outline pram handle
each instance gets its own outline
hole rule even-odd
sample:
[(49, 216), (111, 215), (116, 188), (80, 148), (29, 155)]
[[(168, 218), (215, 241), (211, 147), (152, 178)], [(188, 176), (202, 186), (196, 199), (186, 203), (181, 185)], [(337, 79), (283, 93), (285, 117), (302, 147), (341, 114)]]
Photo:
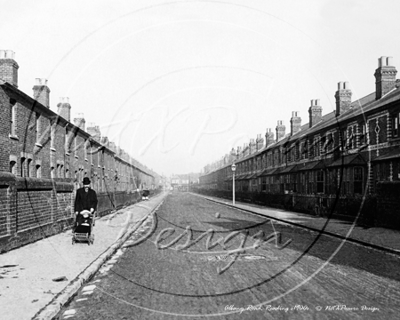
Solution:
[(77, 213), (80, 214), (86, 214), (84, 213), (90, 214), (94, 214), (97, 212), (95, 211), (91, 212), (91, 211), (84, 209), (86, 210), (83, 210)]

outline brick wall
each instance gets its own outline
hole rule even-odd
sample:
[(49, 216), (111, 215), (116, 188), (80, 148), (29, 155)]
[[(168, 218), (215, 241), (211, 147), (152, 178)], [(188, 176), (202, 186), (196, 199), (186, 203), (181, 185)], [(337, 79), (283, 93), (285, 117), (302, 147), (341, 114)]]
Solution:
[(9, 171), (9, 163), (10, 147), (9, 143), (10, 137), (9, 139), (10, 129), (10, 116), (11, 114), (9, 100), (8, 96), (0, 89), (0, 118), (3, 125), (0, 125), (0, 146), (1, 144), (0, 153), (0, 171)]
[(5, 209), (0, 211), (0, 237), (5, 236), (9, 234), (9, 227), (10, 227), (8, 222), (9, 216), (8, 204), (7, 193), (7, 189), (9, 189), (5, 186), (0, 186), (0, 206)]
[(27, 229), (39, 227), (45, 224), (51, 223), (53, 222), (52, 215), (52, 191), (50, 190), (37, 191), (29, 190), (19, 190), (17, 194), (17, 211), (18, 227), (17, 231), (19, 232)]
[(57, 222), (61, 220), (65, 220), (73, 218), (74, 214), (74, 208), (73, 210), (74, 202), (74, 189), (72, 184), (68, 183), (58, 183), (55, 190), (53, 192), (53, 199), (54, 217), (54, 221)]
[[(71, 228), (73, 224), (74, 215), (73, 210), (75, 191), (75, 186), (73, 182), (66, 182), (65, 179), (48, 179), (26, 178), (16, 177), (9, 173), (0, 173), (0, 205), (2, 209), (0, 211), (0, 252), (2, 252), (10, 250)], [(140, 201), (141, 197), (140, 193), (116, 192), (106, 192), (98, 193), (98, 210), (97, 215), (100, 217), (123, 207), (134, 203)]]

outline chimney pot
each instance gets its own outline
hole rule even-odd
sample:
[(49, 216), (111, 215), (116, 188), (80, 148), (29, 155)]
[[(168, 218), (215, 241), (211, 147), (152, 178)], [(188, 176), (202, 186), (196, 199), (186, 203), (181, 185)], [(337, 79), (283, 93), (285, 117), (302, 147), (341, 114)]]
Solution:
[(69, 97), (60, 97), (60, 103), (69, 103)]
[(14, 59), (15, 57), (15, 52), (11, 50), (6, 50), (6, 58), (9, 59)]
[(44, 78), (35, 78), (35, 85), (38, 86), (47, 86), (47, 82), (48, 80)]

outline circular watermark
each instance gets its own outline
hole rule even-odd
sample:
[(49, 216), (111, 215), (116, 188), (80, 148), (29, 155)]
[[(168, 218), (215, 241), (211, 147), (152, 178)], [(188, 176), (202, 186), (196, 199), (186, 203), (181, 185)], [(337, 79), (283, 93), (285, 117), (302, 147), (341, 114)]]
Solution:
[[(257, 96), (257, 100), (260, 95), (249, 90), (232, 86), (229, 82), (229, 76), (238, 74), (254, 80), (265, 79), (269, 85), (265, 98), (273, 97), (276, 86), (275, 75), (245, 67), (237, 66), (231, 60), (226, 64), (185, 66), (164, 72), (144, 81), (142, 85), (127, 96), (125, 100), (115, 111), (109, 123), (105, 123), (102, 128), (109, 130), (112, 139), (116, 138), (121, 145), (128, 142), (129, 148), (128, 153), (139, 149), (138, 155), (143, 156), (148, 153), (155, 157), (154, 144), (158, 146), (157, 154), (167, 157), (183, 145), (187, 153), (180, 153), (191, 159), (198, 155), (197, 150), (204, 147), (202, 143), (218, 139), (224, 141), (228, 138), (232, 147), (251, 136), (246, 130), (234, 132), (233, 127), (242, 126), (240, 120), (244, 109), (256, 118), (261, 116), (249, 106), (239, 108), (229, 100), (220, 102), (218, 92), (227, 95)], [(309, 146), (303, 145), (299, 152), (320, 152), (325, 149), (325, 154), (339, 151), (340, 155), (333, 161), (325, 161), (329, 157), (322, 157), (319, 153), (322, 177), (332, 173), (336, 191), (330, 199), (330, 212), (326, 212), (327, 218), (320, 232), (306, 250), (282, 270), (253, 286), (245, 286), (235, 291), (205, 296), (218, 296), (239, 293), (264, 284), (284, 274), (300, 261), (320, 239), (336, 208), (346, 182), (346, 163), (345, 150), (359, 150), (353, 146), (359, 145), (359, 126), (343, 129), (338, 117), (329, 118), (330, 123), (336, 123), (330, 135), (317, 138), (312, 141), (307, 139)], [(209, 261), (221, 261), (226, 262), (225, 266), (218, 270), (219, 275), (227, 271), (237, 260), (267, 260), (265, 256), (256, 254), (250, 255), (245, 252), (260, 247), (265, 241), (273, 239), (277, 245), (286, 245), (280, 242), (279, 234), (276, 230), (273, 235), (266, 235), (261, 239), (254, 237), (251, 248), (240, 247), (228, 252), (218, 251)], [(71, 205), (65, 205), (72, 200), (70, 183), (51, 177), (52, 184), (47, 191), (39, 194), (47, 204), (55, 204), (57, 213), (65, 218), (71, 216)], [(185, 3), (176, 1), (139, 9), (120, 18), (131, 16), (160, 7), (173, 5), (189, 7), (194, 4), (230, 6), (242, 9), (248, 14), (255, 14), (271, 18), (302, 35), (308, 37), (290, 23), (259, 9), (245, 5), (219, 1), (192, 1)], [(231, 28), (235, 31), (253, 33), (262, 38), (263, 33), (249, 27), (223, 21), (192, 19), (184, 19), (145, 28), (141, 31), (135, 31), (134, 35), (179, 24), (186, 25), (191, 22), (203, 24), (212, 23)], [(95, 171), (79, 164), (79, 160), (74, 160), (69, 163), (58, 160), (56, 155), (55, 162), (50, 164), (54, 174), (63, 167), (70, 166), (75, 191), (84, 176), (96, 176)], [(345, 243), (344, 239), (330, 257), (317, 270), (285, 292), (256, 306), (266, 305), (281, 298), (297, 289), (316, 275), (330, 262)], [(30, 155), (28, 151), (32, 149), (31, 133), (33, 121), (38, 125), (38, 113), (33, 111), (27, 123), (23, 141), (27, 173), (32, 167), (32, 163), (28, 165)], [(97, 178), (99, 184), (103, 184), (104, 192), (110, 200), (112, 208), (116, 208), (115, 190), (107, 188), (113, 178), (109, 172), (107, 179)], [(44, 128), (32, 153), (40, 152), (42, 146), (51, 143), (51, 127)], [(345, 238), (349, 236), (360, 215), (367, 196), (366, 179), (362, 179), (361, 184), (362, 195), (354, 224), (350, 226)], [(188, 97), (193, 96), (197, 98), (203, 95), (210, 95), (212, 99), (203, 101), (194, 108), (185, 103), (175, 107), (170, 104), (181, 99), (193, 103)], [(70, 149), (70, 158), (75, 157), (74, 152), (81, 149), (83, 145), (69, 138), (74, 136), (74, 132), (70, 131), (64, 145)], [(116, 21), (110, 21), (86, 36), (63, 57), (73, 56), (74, 50), (99, 31), (105, 29)], [(27, 198), (30, 203), (36, 203), (38, 195), (28, 178), (22, 182), (28, 191)], [(141, 101), (140, 93), (150, 89), (153, 85), (156, 89), (154, 99), (147, 105)], [(193, 230), (190, 226), (173, 224), (174, 222), (163, 219), (169, 224), (180, 229), (188, 236), (194, 231), (206, 233), (209, 230)], [(168, 87), (163, 92), (157, 85), (166, 85), (170, 79), (173, 83), (175, 77), (180, 77), (189, 83), (184, 87), (179, 87), (183, 82), (176, 82), (177, 86)], [(172, 235), (171, 229), (163, 229), (154, 243), (159, 245), (169, 237), (162, 237)], [(34, 217), (40, 227), (43, 223), (42, 218), (43, 212), (32, 205)], [(222, 84), (210, 81), (211, 85), (197, 79), (208, 79), (214, 73), (223, 79)], [(320, 212), (328, 207), (323, 203), (323, 197), (319, 197), (314, 209)], [(241, 235), (243, 230), (230, 229), (225, 240)], [(204, 315), (212, 316), (236, 313), (241, 311), (227, 309), (226, 312)], [(128, 38), (123, 37), (99, 53), (97, 59), (112, 46)], [(288, 157), (293, 150), (285, 147), (282, 156)], [(180, 247), (174, 249), (190, 253), (183, 243)], [(132, 107), (135, 97), (142, 105)], [(143, 241), (154, 235), (157, 229), (151, 228), (151, 233)], [(65, 189), (54, 197), (52, 190)], [(369, 172), (365, 169), (360, 173), (364, 177), (368, 176)], [(154, 214), (151, 219), (157, 224), (158, 215)], [(184, 123), (190, 123), (192, 130), (188, 130)], [(266, 112), (274, 114), (273, 108), (269, 107)], [(139, 180), (133, 179), (135, 190)], [(199, 314), (193, 315), (184, 314), (180, 316), (200, 316)], [(244, 229), (259, 227), (262, 223)], [(128, 217), (125, 226), (132, 222)], [(55, 73), (60, 61), (50, 75)], [(321, 107), (315, 102), (311, 107)], [(368, 132), (366, 128), (364, 134), (367, 140)], [(213, 149), (208, 157), (215, 154)], [(333, 174), (329, 168), (335, 168)], [(359, 106), (362, 116), (362, 105)], [(76, 143), (72, 147), (69, 143)], [(195, 78), (190, 76), (195, 73)]]

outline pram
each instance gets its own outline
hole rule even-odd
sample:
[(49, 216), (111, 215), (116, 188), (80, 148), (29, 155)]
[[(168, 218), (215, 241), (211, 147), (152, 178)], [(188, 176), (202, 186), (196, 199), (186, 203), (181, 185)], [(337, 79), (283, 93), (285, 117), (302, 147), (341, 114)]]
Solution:
[[(95, 213), (91, 214), (89, 210), (83, 210), (77, 215), (75, 224), (72, 237), (72, 244), (75, 244), (75, 242), (86, 242), (89, 244), (87, 245), (93, 244), (94, 240), (94, 235), (92, 234), (94, 223), (94, 217)], [(78, 218), (79, 214), (81, 217)]]

